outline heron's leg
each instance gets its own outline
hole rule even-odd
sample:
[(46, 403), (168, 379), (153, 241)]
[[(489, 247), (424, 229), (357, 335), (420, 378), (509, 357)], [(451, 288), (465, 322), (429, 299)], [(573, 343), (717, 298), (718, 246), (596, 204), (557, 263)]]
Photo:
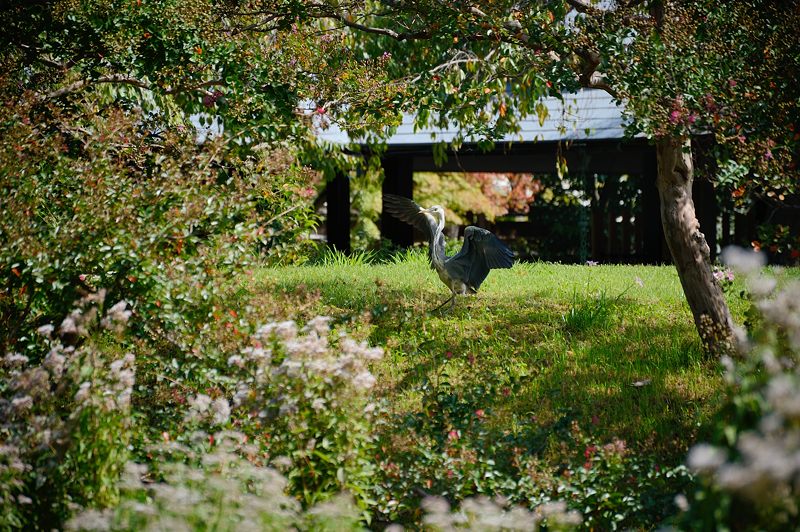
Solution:
[(441, 304), (435, 308), (431, 310), (431, 312), (435, 312), (443, 307), (448, 303), (454, 302), (455, 298), (455, 293), (453, 293), (450, 298), (446, 300)]

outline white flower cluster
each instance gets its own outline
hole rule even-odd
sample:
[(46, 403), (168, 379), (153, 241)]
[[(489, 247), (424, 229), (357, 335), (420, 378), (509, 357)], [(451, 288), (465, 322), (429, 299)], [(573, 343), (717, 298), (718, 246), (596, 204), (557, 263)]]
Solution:
[(726, 251), (731, 266), (746, 274), (750, 293), (763, 318), (762, 334), (740, 343), (742, 359), (736, 361), (725, 356), (722, 361), (728, 382), (738, 388), (746, 377), (759, 374), (767, 378), (763, 387), (757, 390), (763, 401), (762, 416), (756, 428), (741, 434), (735, 444), (738, 457), (730, 456), (726, 449), (703, 443), (693, 446), (687, 458), (689, 468), (711, 479), (718, 488), (735, 493), (757, 504), (767, 501), (774, 503), (788, 502), (795, 516), (798, 512), (795, 503), (787, 501), (796, 496), (800, 475), (800, 283), (790, 282), (775, 294), (776, 280), (760, 274), (759, 269), (764, 260), (752, 253), (739, 250)]
[[(260, 327), (252, 338), (252, 345), (229, 357), (228, 364), (231, 368), (244, 370), (248, 376), (238, 386), (232, 401), (236, 407), (246, 404), (277, 404), (279, 415), (291, 414), (297, 410), (299, 401), (308, 400), (314, 410), (324, 409), (338, 399), (334, 396), (345, 396), (349, 389), (360, 394), (374, 387), (376, 380), (369, 368), (369, 364), (382, 358), (383, 350), (378, 347), (370, 347), (364, 342), (358, 342), (343, 333), (336, 338), (330, 336), (329, 317), (315, 317), (300, 330), (294, 321), (274, 322)], [(311, 381), (321, 383), (331, 389), (337, 390), (336, 395), (314, 394), (311, 387), (306, 385)], [(298, 396), (297, 387), (291, 383), (304, 383), (302, 397)], [(262, 396), (266, 388), (277, 395), (269, 398)], [(266, 410), (260, 414), (266, 416)]]
[(531, 511), (519, 506), (511, 505), (501, 497), (490, 499), (484, 496), (465, 499), (458, 510), (452, 511), (448, 502), (441, 497), (429, 497), (423, 500), (422, 506), (426, 513), (424, 523), (429, 529), (442, 532), (457, 530), (508, 531), (536, 531), (541, 523), (545, 520), (551, 528), (555, 526), (562, 530), (579, 526), (583, 522), (580, 513), (568, 510), (564, 502), (554, 502), (544, 504)]
[[(767, 321), (785, 332), (792, 348), (796, 353), (800, 353), (800, 282), (795, 281), (788, 284), (772, 297), (765, 297), (760, 300), (757, 305), (760, 312)], [(771, 295), (772, 289), (766, 294)]]
[[(50, 324), (39, 327), (37, 332), (47, 340), (50, 349), (39, 364), (32, 363), (27, 356), (15, 352), (7, 353), (0, 361), (0, 376), (6, 380), (8, 395), (0, 398), (0, 432), (7, 435), (0, 453), (0, 479), (9, 471), (12, 479), (22, 470), (31, 468), (24, 463), (31, 453), (50, 452), (69, 443), (72, 423), (88, 407), (95, 407), (103, 411), (129, 411), (135, 376), (135, 357), (129, 353), (118, 359), (109, 361), (89, 340), (79, 346), (62, 344), (62, 339), (74, 344), (76, 339), (89, 336), (96, 325), (97, 312), (96, 307), (104, 298), (104, 291), (83, 298), (58, 328)], [(117, 324), (120, 315), (127, 317), (126, 303), (122, 302), (114, 306), (112, 316), (102, 317)], [(58, 329), (59, 336), (53, 334)]]
[[(276, 470), (255, 465), (241, 456), (248, 453), (243, 446), (246, 439), (242, 434), (232, 432), (216, 433), (213, 437), (217, 443), (212, 453), (203, 454), (199, 464), (191, 449), (186, 447), (163, 449), (168, 454), (179, 453), (191, 459), (185, 461), (160, 463), (159, 469), (164, 481), (156, 482), (145, 481), (148, 473), (146, 466), (129, 462), (122, 479), (123, 495), (119, 506), (101, 511), (87, 510), (77, 515), (67, 523), (66, 530), (108, 530), (131, 529), (158, 530), (195, 530), (199, 523), (215, 523), (220, 530), (252, 531), (273, 530), (294, 530), (307, 521), (297, 501), (286, 494), (287, 480)], [(349, 498), (339, 497), (326, 504), (310, 509), (308, 513), (334, 526), (328, 530), (351, 529), (345, 523), (357, 522), (359, 514)]]
[(127, 308), (127, 304), (124, 300), (118, 302), (108, 309), (105, 315), (101, 321), (101, 326), (109, 330), (119, 333), (124, 331), (133, 312)]
[(187, 414), (187, 420), (208, 422), (214, 425), (221, 425), (227, 423), (230, 417), (231, 408), (229, 401), (222, 396), (212, 400), (210, 396), (203, 394), (198, 394), (189, 399), (190, 410)]

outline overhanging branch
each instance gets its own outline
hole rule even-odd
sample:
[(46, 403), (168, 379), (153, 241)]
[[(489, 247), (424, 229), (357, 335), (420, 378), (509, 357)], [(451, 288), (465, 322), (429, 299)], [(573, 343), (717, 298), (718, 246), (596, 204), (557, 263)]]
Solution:
[(135, 86), (150, 91), (155, 91), (159, 90), (164, 94), (170, 95), (200, 90), (214, 86), (220, 86), (226, 83), (222, 80), (212, 80), (187, 86), (180, 86), (168, 89), (163, 89), (150, 83), (134, 77), (117, 74), (105, 76), (90, 80), (79, 80), (44, 95), (44, 99), (55, 99), (70, 93), (76, 92), (88, 86), (108, 83)]

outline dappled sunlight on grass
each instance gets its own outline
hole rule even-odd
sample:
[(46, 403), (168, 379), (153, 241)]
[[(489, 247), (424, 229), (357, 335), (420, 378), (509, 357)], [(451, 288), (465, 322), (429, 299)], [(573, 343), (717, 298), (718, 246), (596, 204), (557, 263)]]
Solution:
[[(392, 499), (414, 500), (427, 491), (456, 499), (480, 493), (500, 493), (525, 504), (551, 495), (552, 486), (580, 485), (585, 473), (594, 479), (585, 486), (591, 492), (603, 478), (623, 491), (630, 489), (631, 473), (589, 473), (584, 462), (595, 447), (622, 447), (626, 466), (639, 471), (636, 495), (655, 502), (653, 513), (663, 512), (687, 478), (679, 470), (688, 448), (708, 431), (724, 388), (719, 363), (703, 352), (677, 274), (671, 266), (583, 266), (542, 263), (516, 264), (511, 269), (492, 271), (478, 294), (459, 298), (454, 310), (431, 311), (450, 295), (420, 252), (376, 265), (340, 257), (321, 265), (259, 270), (244, 290), (269, 318), (306, 320), (318, 314), (331, 315), (334, 327), (385, 349), (385, 357), (372, 369), (378, 380), (374, 393), (386, 407), (379, 435), (380, 490), (388, 513)], [(743, 282), (737, 278), (726, 292), (735, 320), (742, 323), (749, 304), (742, 296)]]
[[(275, 317), (309, 317), (317, 313), (332, 315), (334, 323), (387, 348), (387, 357), (376, 370), (380, 391), (397, 415), (420, 408), (421, 388), (444, 380), (455, 391), (493, 384), (499, 393), (483, 398), (489, 426), (499, 434), (522, 430), (534, 432), (565, 417), (590, 427), (602, 438), (620, 437), (644, 452), (665, 453), (678, 458), (696, 427), (713, 413), (714, 403), (707, 401), (722, 385), (716, 366), (703, 355), (675, 270), (670, 267), (632, 266), (570, 266), (546, 263), (516, 264), (512, 269), (493, 271), (476, 296), (459, 298), (455, 311), (429, 312), (449, 296), (447, 291), (421, 257), (413, 256), (410, 261), (379, 265), (331, 263), (320, 266), (260, 270), (250, 291), (280, 295), (273, 300)], [(677, 435), (685, 436), (677, 447), (674, 440)], [(733, 305), (735, 311), (745, 307)]]

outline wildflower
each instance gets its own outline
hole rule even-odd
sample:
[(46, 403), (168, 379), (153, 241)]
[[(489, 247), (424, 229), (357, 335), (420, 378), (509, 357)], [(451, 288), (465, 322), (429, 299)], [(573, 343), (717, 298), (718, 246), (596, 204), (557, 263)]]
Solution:
[(627, 450), (625, 441), (615, 438), (613, 441), (603, 446), (603, 449), (605, 453), (614, 455), (623, 456)]
[(484, 418), (485, 417), (485, 413), (483, 409), (477, 409), (474, 413), (477, 418), (480, 419)]
[(228, 358), (227, 362), (228, 366), (233, 367), (233, 366), (241, 368), (245, 367), (244, 366), (244, 360), (241, 356), (237, 355), (233, 355)]
[(319, 398), (315, 398), (311, 405), (312, 409), (316, 411), (320, 411), (324, 409), (326, 405), (325, 400), (322, 398), (317, 397)]
[[(242, 350), (242, 353), (247, 360), (255, 362), (264, 363), (268, 363), (271, 356), (271, 351), (267, 350), (260, 346), (254, 347), (248, 347)], [(228, 365), (232, 364), (229, 358)]]
[(240, 385), (234, 395), (233, 400), (234, 406), (241, 406), (250, 397), (251, 393), (250, 388), (244, 385)]
[(112, 510), (101, 510), (90, 509), (80, 513), (66, 523), (66, 530), (110, 530), (111, 526)]
[(676, 110), (674, 110), (669, 114), (669, 119), (672, 124), (676, 124), (679, 122), (681, 115), (680, 111)]
[(90, 392), (91, 382), (83, 382), (80, 386), (74, 397), (75, 402), (81, 404), (85, 404), (88, 400), (90, 396)]
[(587, 260), (586, 265), (589, 266), (596, 266), (600, 263), (599, 262), (591, 260)]
[(637, 275), (634, 279), (635, 283), (640, 287), (644, 287), (644, 283), (642, 279), (638, 276)]
[(288, 320), (290, 321), (278, 322), (274, 322), (261, 327), (257, 332), (257, 336), (265, 338), (269, 338), (272, 334), (280, 340), (289, 340), (295, 338), (297, 333), (297, 328), (294, 321)]
[(756, 251), (750, 251), (734, 246), (727, 246), (722, 253), (722, 259), (725, 264), (746, 274), (759, 270), (765, 264), (766, 260), (764, 255)]
[(705, 473), (717, 470), (726, 461), (726, 454), (723, 450), (708, 444), (701, 443), (691, 448), (687, 460), (687, 464), (691, 470), (701, 473)]
[(286, 456), (278, 456), (272, 460), (271, 465), (279, 471), (288, 471), (293, 465), (293, 464), (290, 458)]
[(687, 497), (683, 494), (679, 494), (675, 496), (674, 501), (675, 505), (680, 511), (685, 512), (689, 510), (689, 503)]
[(319, 336), (327, 336), (330, 329), (329, 324), (332, 318), (325, 316), (317, 316), (308, 322), (303, 329), (304, 333), (310, 331), (315, 333)]
[(132, 388), (135, 382), (135, 372), (130, 369), (125, 369), (120, 371), (115, 375), (115, 379), (123, 389), (128, 389)]
[(279, 415), (282, 416), (292, 415), (298, 411), (297, 405), (293, 402), (288, 402), (281, 405), (279, 409)]
[(376, 381), (375, 377), (368, 371), (363, 371), (356, 375), (352, 382), (354, 386), (358, 389), (365, 390), (371, 389), (375, 385)]
[(190, 407), (195, 411), (199, 413), (205, 413), (209, 408), (212, 402), (211, 398), (207, 395), (203, 394), (199, 394), (194, 397), (189, 399)]
[(28, 395), (19, 397), (15, 397), (11, 402), (13, 410), (17, 413), (20, 414), (32, 408), (33, 404), (33, 398)]
[(378, 347), (373, 347), (365, 349), (363, 354), (365, 359), (370, 361), (374, 361), (382, 359), (384, 352), (382, 348)]
[(129, 409), (131, 403), (131, 399), (132, 393), (131, 389), (126, 389), (117, 395), (116, 400), (116, 404), (117, 408), (121, 410), (125, 410)]
[(127, 310), (127, 301), (122, 300), (112, 306), (107, 312), (105, 317), (101, 321), (101, 326), (106, 329), (116, 332), (122, 332), (124, 329), (133, 311)]
[(47, 338), (49, 338), (54, 330), (54, 326), (51, 324), (46, 324), (37, 328), (37, 333)]
[(51, 350), (45, 358), (43, 364), (45, 368), (47, 368), (55, 379), (60, 379), (64, 372), (66, 361), (66, 357), (62, 354), (60, 349), (56, 348)]
[(766, 394), (770, 403), (775, 410), (787, 418), (795, 420), (800, 419), (800, 392), (797, 381), (789, 376), (784, 374), (771, 379), (768, 385)]
[(567, 507), (565, 501), (556, 501), (542, 504), (536, 510), (544, 517), (564, 525), (572, 525), (577, 526), (583, 521), (580, 513), (573, 511), (567, 511)]
[(216, 424), (224, 424), (230, 419), (230, 406), (228, 402), (225, 398), (220, 397), (213, 401), (211, 405), (211, 409), (213, 413), (212, 422)]
[(776, 279), (769, 277), (758, 277), (756, 278), (751, 278), (748, 283), (748, 287), (751, 294), (757, 298), (762, 299), (767, 297), (773, 292), (777, 285)]
[(27, 356), (14, 352), (6, 354), (3, 360), (5, 366), (11, 368), (17, 367), (21, 367), (27, 364), (29, 360)]
[(78, 334), (78, 327), (75, 320), (72, 316), (67, 316), (62, 322), (59, 331), (61, 335), (74, 334)]
[(17, 376), (12, 382), (12, 388), (17, 391), (36, 397), (45, 397), (51, 393), (50, 384), (50, 379), (47, 370), (41, 367), (34, 367), (26, 370)]

